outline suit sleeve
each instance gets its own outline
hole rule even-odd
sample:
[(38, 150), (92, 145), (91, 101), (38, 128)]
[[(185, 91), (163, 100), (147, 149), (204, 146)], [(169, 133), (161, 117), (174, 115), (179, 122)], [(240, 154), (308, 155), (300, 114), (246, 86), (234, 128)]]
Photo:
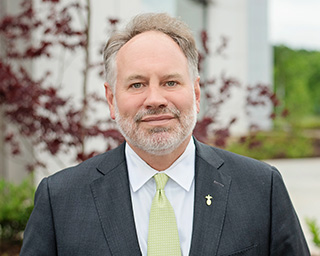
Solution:
[(272, 180), (271, 208), (271, 238), (270, 255), (275, 256), (306, 256), (310, 255), (306, 241), (300, 225), (299, 221), (284, 184), (280, 174), (278, 170), (274, 169)]
[(54, 223), (51, 206), (50, 197), (48, 186), (48, 182), (47, 177), (41, 181), (36, 192), (35, 197), (35, 202), (33, 211), (30, 217), (25, 230), (22, 248), (19, 256), (36, 256), (45, 255), (50, 256), (57, 255), (56, 250), (56, 244), (54, 227)]

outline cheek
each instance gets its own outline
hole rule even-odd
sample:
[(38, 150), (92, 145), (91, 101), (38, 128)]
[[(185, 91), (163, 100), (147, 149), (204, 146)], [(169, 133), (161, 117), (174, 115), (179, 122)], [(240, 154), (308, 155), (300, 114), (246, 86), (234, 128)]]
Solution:
[(188, 92), (188, 93), (176, 95), (176, 97), (172, 98), (172, 101), (171, 101), (175, 106), (177, 108), (181, 111), (184, 111), (189, 109), (193, 107), (194, 101), (194, 96), (192, 92)]
[(116, 103), (117, 101), (117, 106), (119, 114), (125, 117), (134, 116), (137, 111), (139, 110), (141, 105), (140, 106), (138, 99), (137, 101), (137, 97), (131, 95), (127, 97), (123, 97), (123, 94), (121, 97), (117, 97)]

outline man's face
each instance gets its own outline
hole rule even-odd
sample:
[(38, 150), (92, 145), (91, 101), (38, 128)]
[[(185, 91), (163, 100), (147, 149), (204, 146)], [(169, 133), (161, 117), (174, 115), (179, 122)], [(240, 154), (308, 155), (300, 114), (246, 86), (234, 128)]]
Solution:
[(192, 81), (189, 71), (187, 59), (177, 44), (168, 36), (159, 32), (150, 31), (138, 35), (133, 38), (120, 49), (117, 55), (117, 80), (114, 93), (106, 84), (106, 93), (110, 110), (111, 117), (116, 120), (120, 130), (131, 147), (140, 149), (151, 154), (166, 154), (170, 153), (191, 136), (196, 120), (196, 115), (199, 110), (200, 94), (199, 83), (199, 79)]

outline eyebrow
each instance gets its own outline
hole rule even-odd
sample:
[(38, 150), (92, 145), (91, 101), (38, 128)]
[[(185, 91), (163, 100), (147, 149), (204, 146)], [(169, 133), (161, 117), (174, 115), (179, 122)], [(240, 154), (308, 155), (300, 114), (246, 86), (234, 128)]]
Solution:
[(182, 78), (182, 76), (178, 73), (172, 73), (174, 74), (169, 74), (162, 77), (163, 80), (176, 79), (181, 80)]
[(132, 81), (139, 80), (143, 79), (142, 80), (148, 79), (144, 76), (140, 75), (130, 75), (127, 79), (126, 77), (126, 81), (131, 82)]
[[(125, 80), (127, 81), (125, 82), (130, 82), (140, 80), (147, 80), (149, 79), (145, 76), (137, 74), (132, 75), (128, 76)], [(171, 73), (173, 74), (168, 74), (161, 77), (160, 79), (163, 80), (172, 80), (170, 79), (176, 80), (174, 79), (180, 80), (184, 77), (178, 73)]]

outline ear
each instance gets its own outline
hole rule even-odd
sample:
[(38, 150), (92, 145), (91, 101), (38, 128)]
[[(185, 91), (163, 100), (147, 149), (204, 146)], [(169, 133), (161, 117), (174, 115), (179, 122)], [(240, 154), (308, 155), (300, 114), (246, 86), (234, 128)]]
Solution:
[(195, 97), (197, 109), (197, 113), (201, 112), (200, 111), (200, 99), (201, 95), (200, 86), (200, 77), (197, 77), (197, 78), (194, 83)]
[(115, 119), (115, 112), (114, 107), (115, 109), (114, 102), (114, 96), (111, 86), (107, 83), (104, 84), (105, 90), (105, 94), (109, 108), (110, 112), (110, 115), (113, 120)]

